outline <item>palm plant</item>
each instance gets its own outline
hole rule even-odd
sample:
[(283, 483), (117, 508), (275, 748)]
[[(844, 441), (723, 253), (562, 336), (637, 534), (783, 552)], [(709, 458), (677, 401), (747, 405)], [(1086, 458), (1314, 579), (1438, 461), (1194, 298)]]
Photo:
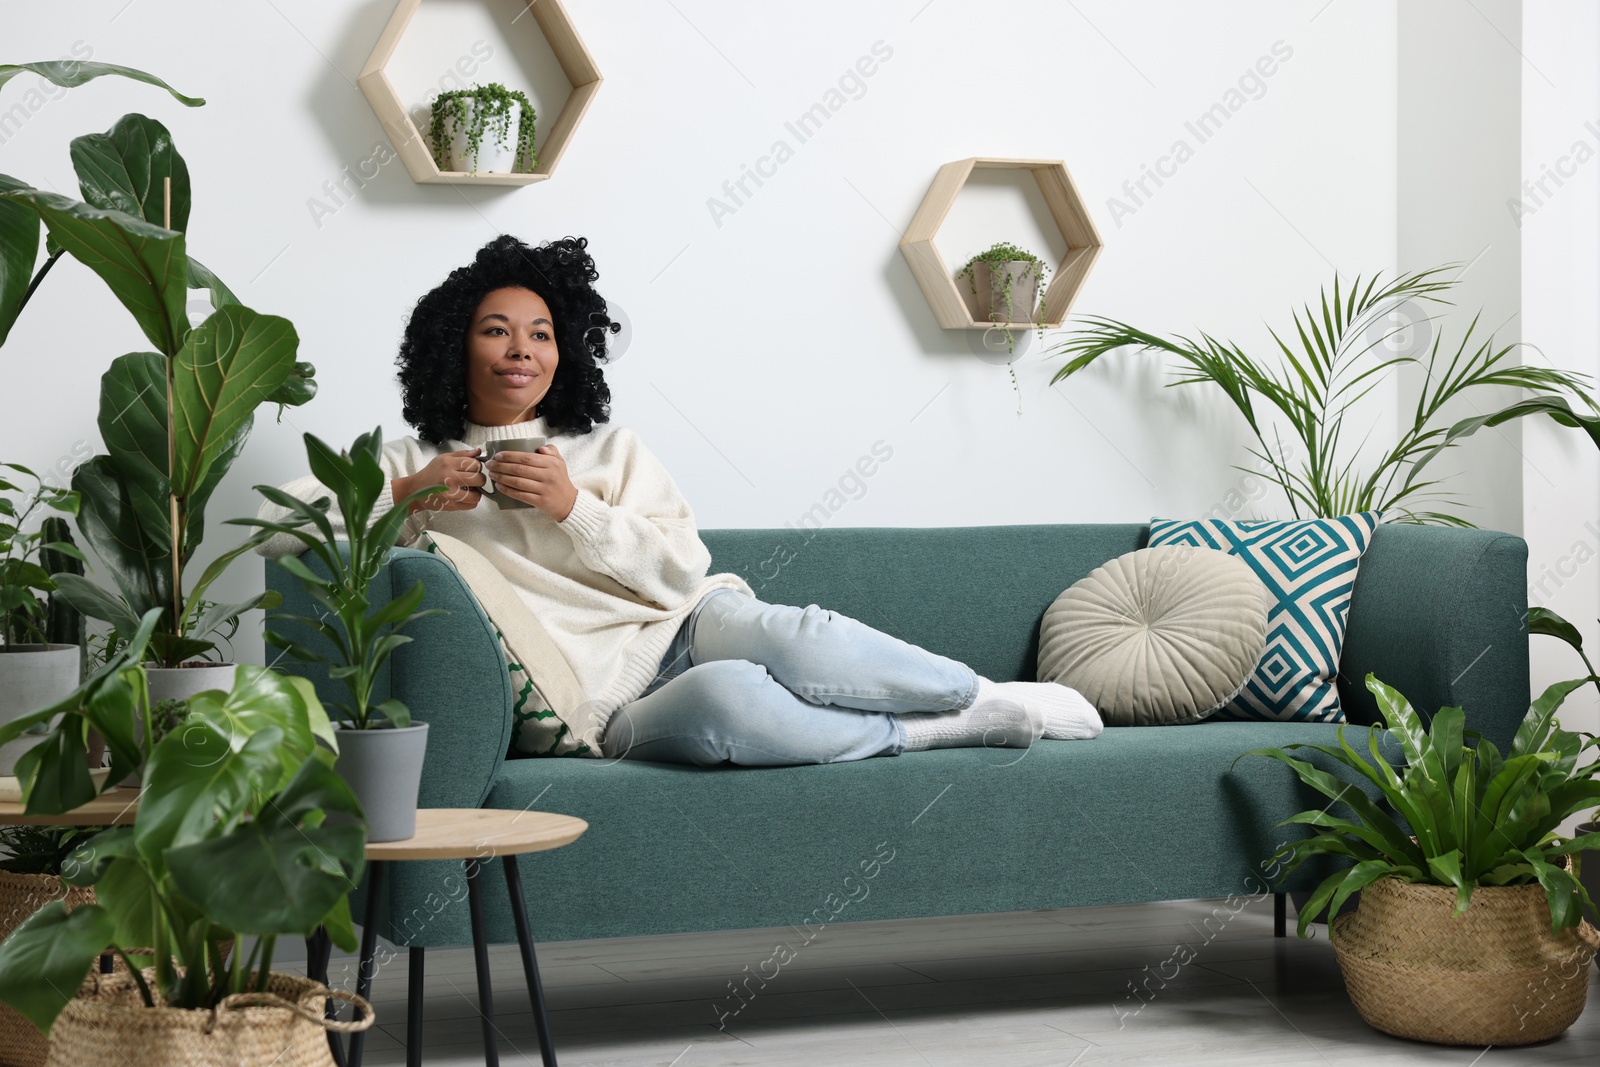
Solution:
[[(1406, 765), (1398, 770), (1379, 753), (1379, 730), (1367, 730), (1370, 762), (1351, 746), (1340, 727), (1338, 746), (1297, 743), (1243, 754), (1270, 757), (1292, 768), (1303, 783), (1346, 808), (1351, 818), (1326, 808), (1298, 813), (1281, 824), (1311, 826), (1312, 836), (1287, 843), (1275, 854), (1286, 874), (1316, 855), (1355, 861), (1323, 879), (1299, 913), (1299, 934), (1325, 909), (1333, 916), (1351, 895), (1384, 877), (1457, 889), (1456, 915), (1466, 911), (1475, 887), (1539, 884), (1545, 891), (1554, 932), (1578, 925), (1590, 897), (1560, 858), (1600, 845), (1600, 833), (1562, 840), (1554, 832), (1568, 817), (1590, 809), (1600, 800), (1600, 762), (1579, 760), (1600, 741), (1563, 730), (1554, 715), (1569, 693), (1595, 679), (1586, 677), (1553, 684), (1532, 703), (1506, 755), (1465, 727), (1462, 708), (1441, 708), (1427, 726), (1401, 694), (1368, 674), (1366, 685), (1376, 696), (1383, 721), (1402, 746)], [(1387, 810), (1359, 787), (1290, 754), (1300, 749), (1319, 752), (1355, 773), (1387, 802)]]
[[(1292, 345), (1276, 330), (1269, 331), (1285, 363), (1278, 365), (1252, 357), (1236, 344), (1200, 331), (1196, 337), (1161, 337), (1109, 318), (1092, 316), (1049, 351), (1068, 358), (1050, 384), (1077, 374), (1105, 354), (1128, 347), (1175, 357), (1183, 367), (1172, 386), (1210, 383), (1219, 387), (1247, 422), (1258, 443), (1248, 451), (1266, 465), (1265, 477), (1283, 489), (1294, 517), (1327, 517), (1378, 510), (1399, 521), (1467, 526), (1473, 524), (1442, 508), (1462, 505), (1424, 472), (1432, 459), (1480, 429), (1540, 413), (1564, 425), (1582, 428), (1600, 446), (1600, 418), (1582, 375), (1514, 362), (1517, 345), (1476, 339), (1477, 315), (1453, 349), (1437, 335), (1424, 355), (1372, 353), (1409, 327), (1388, 323), (1389, 316), (1409, 301), (1440, 304), (1457, 281), (1440, 277), (1446, 266), (1384, 280), (1381, 274), (1321, 289), (1318, 307), (1307, 304), (1293, 312)], [(1342, 437), (1346, 416), (1391, 370), (1406, 365), (1421, 367), (1425, 379), (1409, 424), (1369, 468)], [(1532, 390), (1539, 394), (1487, 414), (1446, 424), (1444, 409), (1458, 398), (1492, 386)], [(1267, 422), (1273, 412), (1287, 425), (1294, 441), (1285, 443), (1279, 424)], [(1581, 401), (1582, 412), (1573, 410), (1568, 397)]]

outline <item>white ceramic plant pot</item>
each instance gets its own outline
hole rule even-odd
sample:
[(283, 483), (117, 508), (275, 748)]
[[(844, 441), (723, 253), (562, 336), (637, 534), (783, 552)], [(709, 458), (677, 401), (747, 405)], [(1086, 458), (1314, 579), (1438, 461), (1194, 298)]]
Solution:
[[(498, 143), (497, 124), (493, 119), (481, 138), (476, 159), (470, 155), (466, 133), (472, 122), (460, 127), (452, 114), (445, 118), (445, 128), (449, 137), (451, 169), (458, 172), (475, 173), (509, 173), (515, 171), (517, 137), (521, 118), (520, 104), (511, 104), (503, 149)], [(477, 107), (476, 101), (467, 101), (469, 112)]]
[[(151, 707), (167, 700), (186, 700), (200, 692), (216, 689), (230, 691), (234, 682), (236, 663), (201, 663), (174, 668), (164, 668), (146, 661), (143, 666), (147, 678)], [(125, 787), (138, 787), (141, 783), (141, 776), (137, 773), (127, 777), (121, 784)], [(142, 744), (142, 724), (136, 727), (136, 737)]]
[[(58, 644), (24, 644), (0, 648), (0, 726), (60, 701), (78, 688), (80, 675), (80, 651), (78, 645)], [(28, 736), (0, 747), (0, 775), (12, 775), (18, 758), (38, 743), (44, 733), (42, 729), (37, 736)]]
[(144, 667), (148, 682), (152, 706), (164, 700), (185, 700), (200, 692), (213, 689), (231, 690), (235, 679), (236, 663), (207, 663), (175, 668), (164, 668), (145, 662)]
[(414, 723), (410, 727), (357, 730), (339, 723), (337, 734), (339, 751), (334, 768), (351, 788), (366, 815), (369, 842), (405, 840), (415, 835), (416, 817), (422, 770), (427, 740), (428, 724)]

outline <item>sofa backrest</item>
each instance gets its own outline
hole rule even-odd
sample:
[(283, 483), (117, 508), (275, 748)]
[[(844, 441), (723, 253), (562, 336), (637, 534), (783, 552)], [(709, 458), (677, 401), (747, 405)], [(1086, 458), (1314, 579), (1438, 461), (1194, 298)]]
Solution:
[[(1144, 546), (1149, 534), (1144, 523), (933, 528), (702, 530), (715, 570), (740, 574), (764, 601), (801, 605), (818, 604), (965, 663), (995, 681), (1034, 679), (1039, 622), (1058, 593), (1111, 559)], [(1352, 723), (1377, 722), (1377, 705), (1363, 683), (1369, 672), (1401, 691), (1426, 717), (1443, 706), (1463, 706), (1469, 723), (1504, 749), (1528, 706), (1529, 688), (1525, 541), (1494, 531), (1399, 525), (1380, 525), (1362, 560), (1350, 609), (1339, 683), (1342, 704)]]
[(713, 555), (712, 572), (732, 572), (744, 578), (758, 597), (772, 603), (819, 606), (840, 612), (903, 639), (968, 664), (981, 674), (998, 681), (1034, 679), (1040, 618), (1060, 592), (1106, 561), (1144, 546), (1149, 528), (1142, 524), (1028, 525), (943, 528), (875, 528), (744, 530), (704, 530), (701, 535)]

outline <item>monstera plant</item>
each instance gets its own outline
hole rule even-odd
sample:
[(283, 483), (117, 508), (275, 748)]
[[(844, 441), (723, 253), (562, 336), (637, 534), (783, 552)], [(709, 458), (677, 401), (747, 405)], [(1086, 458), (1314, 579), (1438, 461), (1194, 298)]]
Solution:
[[(183, 573), (203, 540), (206, 503), (248, 440), (255, 410), (263, 404), (300, 405), (314, 396), (313, 367), (296, 359), (297, 337), (291, 322), (246, 308), (216, 275), (187, 253), (191, 198), (189, 172), (166, 127), (148, 116), (128, 113), (106, 132), (78, 137), (70, 145), (82, 201), (0, 174), (0, 343), (58, 258), (70, 254), (101, 278), (130, 313), (154, 349), (115, 357), (102, 378), (98, 422), (107, 451), (76, 468), (71, 485), (81, 496), (78, 527), (109, 573), (114, 592), (76, 575), (57, 576), (62, 596), (83, 613), (111, 624), (122, 641), (132, 636), (148, 609), (161, 608), (160, 621), (148, 644), (153, 661), (170, 668), (216, 648), (208, 634), (243, 611), (277, 602), (271, 593), (228, 605), (208, 601), (205, 592), (246, 544), (221, 555), (186, 589)], [(203, 105), (144, 72), (105, 64), (63, 61), (0, 66), (0, 87), (24, 70), (68, 88), (108, 74), (162, 87), (187, 106)], [(192, 328), (185, 308), (190, 288), (207, 290), (213, 312)], [(43, 231), (47, 257), (35, 271)]]

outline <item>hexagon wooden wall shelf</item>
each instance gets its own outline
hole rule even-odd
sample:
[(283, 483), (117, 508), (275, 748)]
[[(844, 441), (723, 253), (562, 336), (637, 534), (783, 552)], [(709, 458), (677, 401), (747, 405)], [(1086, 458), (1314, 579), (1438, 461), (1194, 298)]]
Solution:
[(576, 127), (599, 88), (602, 76), (559, 0), (527, 0), (527, 6), (571, 86), (571, 92), (544, 141), (534, 170), (526, 173), (475, 173), (440, 170), (422, 132), (418, 129), (384, 70), (422, 1), (400, 0), (359, 76), (358, 83), (414, 181), (432, 184), (440, 183), (521, 186), (551, 177)]
[[(1017, 327), (1042, 325), (1054, 328), (1062, 324), (1101, 250), (1102, 241), (1062, 160), (1016, 159), (973, 157), (942, 165), (899, 245), (940, 326), (947, 329), (988, 329), (998, 325)], [(1068, 248), (1046, 289), (1041, 306), (1043, 322), (1001, 324), (975, 320), (951, 273), (934, 244), (935, 236), (973, 169), (1028, 169), (1037, 182), (1048, 209)]]

